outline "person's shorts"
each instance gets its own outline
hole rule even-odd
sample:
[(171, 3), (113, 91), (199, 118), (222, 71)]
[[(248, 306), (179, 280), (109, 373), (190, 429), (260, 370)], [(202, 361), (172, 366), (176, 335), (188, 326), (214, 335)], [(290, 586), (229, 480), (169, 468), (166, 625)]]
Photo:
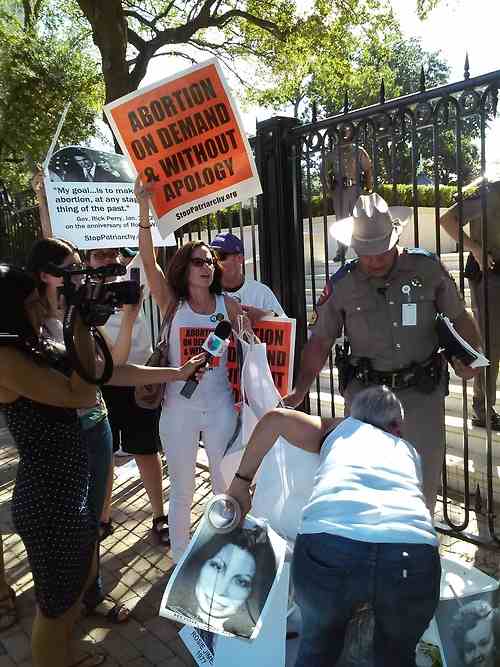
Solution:
[(140, 408), (134, 400), (134, 387), (118, 387), (104, 386), (102, 391), (108, 411), (108, 415), (113, 437), (113, 451), (117, 451), (121, 447), (123, 451), (132, 455), (144, 455), (155, 454), (161, 450), (161, 441), (159, 435), (159, 420), (161, 409), (151, 410)]

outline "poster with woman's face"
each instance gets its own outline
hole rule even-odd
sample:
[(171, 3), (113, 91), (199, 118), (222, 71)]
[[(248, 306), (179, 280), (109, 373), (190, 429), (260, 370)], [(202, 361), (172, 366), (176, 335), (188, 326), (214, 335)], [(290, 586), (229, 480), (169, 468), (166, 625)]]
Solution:
[(482, 667), (497, 667), (500, 663), (500, 655), (496, 656), (499, 644), (500, 634), (499, 611), (494, 601), (495, 595), (479, 594), (457, 599), (441, 600), (436, 613), (436, 618), (443, 647), (446, 661), (448, 667), (461, 666), (468, 667), (478, 665)]
[(266, 608), (283, 565), (286, 543), (266, 525), (248, 516), (242, 526), (223, 534), (216, 532), (204, 516), (183, 558), (175, 569), (165, 590), (160, 609), (160, 615), (214, 634), (251, 640), (258, 635)]

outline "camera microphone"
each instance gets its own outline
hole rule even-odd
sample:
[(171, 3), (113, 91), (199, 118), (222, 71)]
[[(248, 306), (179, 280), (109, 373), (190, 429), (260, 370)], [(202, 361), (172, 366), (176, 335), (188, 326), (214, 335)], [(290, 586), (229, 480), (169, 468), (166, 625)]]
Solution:
[[(222, 356), (227, 347), (227, 339), (230, 335), (233, 327), (229, 321), (224, 320), (218, 324), (213, 332), (211, 332), (203, 344), (202, 348), (207, 354), (207, 360), (204, 366), (208, 365), (210, 358), (216, 358)], [(194, 391), (199, 384), (196, 378), (196, 370), (185, 383), (180, 393), (184, 398), (191, 398)]]

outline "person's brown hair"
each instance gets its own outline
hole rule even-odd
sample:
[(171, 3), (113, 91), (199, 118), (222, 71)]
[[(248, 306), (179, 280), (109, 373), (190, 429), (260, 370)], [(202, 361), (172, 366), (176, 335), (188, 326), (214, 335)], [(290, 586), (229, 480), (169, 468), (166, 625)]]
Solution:
[(46, 287), (45, 283), (41, 279), (41, 273), (46, 271), (49, 264), (62, 265), (68, 256), (76, 254), (79, 252), (76, 246), (66, 240), (53, 237), (37, 240), (32, 246), (26, 262), (26, 269), (34, 276), (39, 293), (42, 299), (45, 299)]
[(188, 276), (191, 258), (194, 250), (200, 247), (205, 247), (210, 251), (214, 264), (214, 277), (209, 289), (210, 293), (218, 294), (222, 294), (221, 277), (221, 269), (215, 255), (207, 244), (202, 240), (188, 242), (178, 249), (168, 265), (166, 277), (169, 286), (173, 292), (177, 301), (186, 300), (189, 298)]

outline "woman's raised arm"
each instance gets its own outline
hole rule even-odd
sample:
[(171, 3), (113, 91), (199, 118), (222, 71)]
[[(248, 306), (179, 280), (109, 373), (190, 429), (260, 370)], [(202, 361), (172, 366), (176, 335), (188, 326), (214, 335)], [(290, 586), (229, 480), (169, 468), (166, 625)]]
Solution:
[(144, 268), (151, 293), (159, 308), (163, 317), (174, 298), (169, 287), (164, 273), (157, 261), (152, 239), (150, 218), (149, 215), (149, 200), (150, 194), (146, 186), (142, 185), (139, 174), (135, 182), (134, 191), (135, 195), (139, 204), (139, 249)]

